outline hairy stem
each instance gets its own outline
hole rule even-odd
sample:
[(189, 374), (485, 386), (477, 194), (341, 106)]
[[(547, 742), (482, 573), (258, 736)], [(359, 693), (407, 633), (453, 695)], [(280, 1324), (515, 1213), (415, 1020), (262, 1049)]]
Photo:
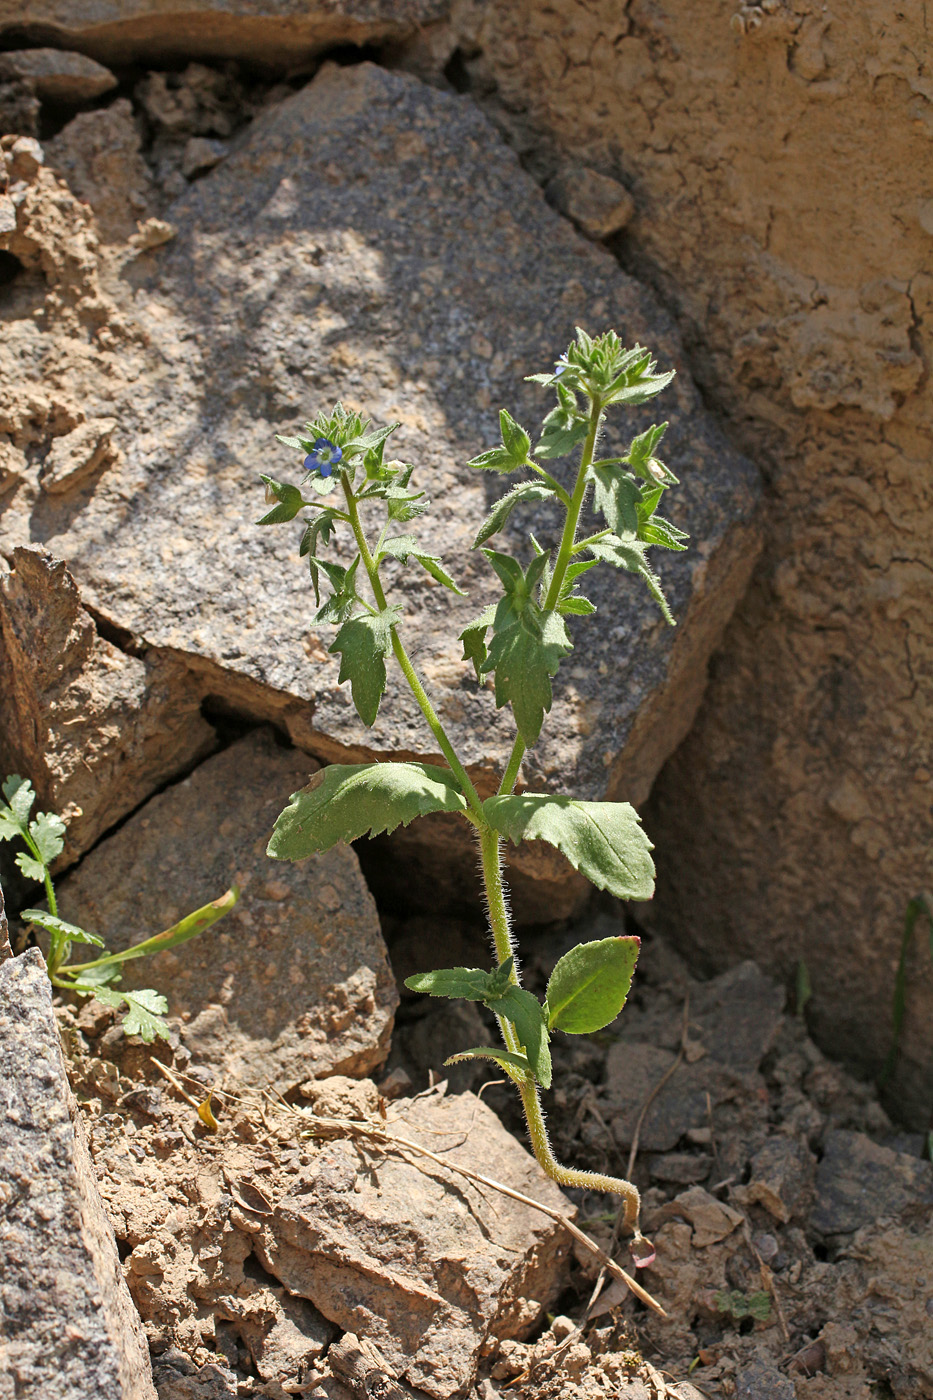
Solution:
[[(543, 606), (548, 610), (553, 609), (559, 600), (567, 569), (573, 554), (577, 530), (587, 488), (587, 472), (593, 460), (603, 406), (597, 398), (591, 404), (589, 428), (584, 444), (573, 493), (569, 501), (564, 527), (552, 578)], [(521, 736), (517, 734), (497, 795), (509, 795), (514, 789), (526, 749)]]
[[(483, 822), (482, 803), (470, 778), (458, 757), (398, 635), (397, 629), (394, 624), (391, 629), (393, 653), (451, 770), (457, 778), (471, 811), (471, 820)], [(387, 601), (378, 570), (362, 529), (357, 501), (349, 482), (344, 478), (343, 485), (351, 527), (378, 606), (382, 610), (386, 609)]]

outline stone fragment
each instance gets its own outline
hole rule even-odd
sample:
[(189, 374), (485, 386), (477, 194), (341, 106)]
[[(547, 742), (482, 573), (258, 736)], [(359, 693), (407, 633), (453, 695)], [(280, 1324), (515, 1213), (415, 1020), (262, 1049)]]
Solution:
[(228, 153), (228, 147), (221, 141), (204, 137), (191, 137), (185, 144), (182, 159), (182, 172), (188, 178), (203, 173), (217, 165)]
[(26, 136), (20, 136), (9, 149), (9, 166), (10, 174), (14, 180), (28, 180), (35, 175), (44, 163), (45, 158), (43, 150), (37, 139)]
[[(531, 1327), (564, 1284), (570, 1242), (558, 1224), (539, 1213), (421, 1158), (370, 1152), (362, 1144), (338, 1139), (323, 1148), (291, 1195), (277, 1201), (272, 1219), (263, 1218), (253, 1246), (264, 1268), (278, 1278), (289, 1292), (308, 1299), (337, 1326), (371, 1340), (395, 1376), (437, 1399), (463, 1393), (473, 1380), (478, 1359), (489, 1339), (520, 1336)], [(468, 1094), (399, 1102), (393, 1109), (392, 1132), (423, 1143), (434, 1153), (487, 1174), (555, 1209), (568, 1210), (564, 1197), (480, 1100)]]
[[(21, 482), (27, 466), (26, 458), (23, 452), (11, 442), (0, 440), (0, 494), (4, 493)], [(0, 198), (0, 232), (3, 228), (4, 210), (4, 201)]]
[(933, 1205), (933, 1164), (880, 1147), (862, 1133), (838, 1130), (827, 1133), (822, 1158), (816, 1172), (816, 1205), (810, 1217), (810, 1226), (827, 1236), (850, 1233), (882, 1218), (897, 1217), (910, 1207), (923, 1207)]
[(55, 439), (38, 477), (40, 488), (47, 493), (57, 495), (83, 487), (98, 471), (111, 465), (118, 454), (111, 444), (111, 437), (116, 425), (116, 419), (104, 418), (84, 423), (70, 433)]
[(0, 1188), (5, 1224), (0, 1239), (0, 1371), (10, 1384), (4, 1395), (54, 1396), (56, 1400), (84, 1400), (93, 1395), (120, 1400), (156, 1400), (145, 1339), (124, 1281), (113, 1231), (105, 1215), (78, 1119), (71, 1120), (72, 1105), (51, 998), (51, 988), (40, 952), (33, 950), (0, 966), (0, 1080), (4, 1084), (5, 1110), (0, 1122)]
[(215, 734), (200, 716), (198, 698), (182, 665), (170, 657), (128, 655), (99, 634), (65, 565), (40, 549), (23, 547), (12, 550), (12, 571), (0, 574), (0, 662), (6, 681), (0, 692), (0, 768), (3, 774), (16, 771), (32, 780), (39, 798), (39, 807), (59, 813), (69, 822), (63, 859), (69, 861), (145, 799), (152, 790), (184, 770), (213, 747)]
[(31, 83), (21, 79), (0, 80), (0, 131), (32, 136), (37, 136), (40, 110), (40, 103)]
[(92, 206), (103, 241), (113, 243), (130, 238), (136, 231), (138, 221), (146, 219), (153, 211), (154, 189), (150, 172), (142, 155), (140, 137), (131, 104), (126, 98), (121, 98), (106, 108), (78, 115), (45, 145), (49, 165), (64, 177), (73, 192)]
[(756, 1360), (738, 1370), (735, 1379), (735, 1384), (737, 1400), (795, 1400), (797, 1392), (793, 1381), (772, 1366)]
[(314, 1075), (364, 1075), (385, 1060), (397, 997), (373, 901), (362, 879), (354, 851), (344, 845), (298, 863), (273, 863), (264, 852), (273, 822), (293, 791), (305, 784), (314, 766), (304, 755), (280, 748), (268, 731), (256, 731), (199, 766), (190, 777), (152, 799), (114, 834), (95, 848), (60, 887), (62, 916), (100, 934), (111, 948), (123, 948), (145, 933), (153, 934), (217, 896), (235, 880), (243, 890), (242, 902), (224, 922), (182, 947), (126, 965), (125, 984), (156, 987), (168, 997), (170, 1013), (183, 1017), (183, 1037), (197, 1064), (247, 1085), (286, 1092)]
[(752, 1161), (746, 1199), (761, 1204), (774, 1218), (783, 1223), (803, 1217), (812, 1201), (816, 1162), (805, 1144), (791, 1137), (778, 1135), (767, 1140)]
[(117, 86), (117, 78), (105, 67), (83, 54), (51, 48), (38, 48), (12, 51), (0, 54), (0, 81), (20, 80), (30, 84), (41, 101), (71, 105), (91, 101)]
[(66, 48), (72, 46), (106, 64), (159, 63), (191, 58), (236, 59), (277, 68), (298, 68), (318, 51), (343, 44), (360, 45), (407, 38), (419, 28), (445, 16), (448, 6), (445, 0), (314, 0), (310, 3), (280, 0), (190, 0), (184, 10), (166, 10), (159, 0), (94, 0), (90, 5), (79, 0), (0, 0), (0, 38), (8, 31), (34, 30)]
[(661, 1218), (684, 1218), (692, 1227), (691, 1245), (696, 1249), (720, 1242), (743, 1224), (744, 1217), (740, 1212), (713, 1196), (700, 1186), (694, 1186), (679, 1195), (660, 1210)]
[[(435, 746), (399, 673), (393, 669), (378, 726), (366, 730), (338, 682), (329, 633), (309, 623), (309, 581), (294, 555), (297, 529), (257, 530), (256, 473), (273, 467), (285, 478), (299, 466), (273, 439), (321, 405), (352, 397), (381, 421), (401, 419), (397, 453), (420, 464), (423, 483), (435, 497), (433, 540), (471, 597), (440, 608), (434, 582), (398, 570), (391, 589), (408, 606), (404, 632), (452, 739), (480, 782), (489, 786), (512, 746), (511, 724), (462, 664), (455, 634), (494, 593), (490, 573), (470, 545), (494, 485), (463, 463), (495, 437), (500, 403), (534, 426), (548, 404), (521, 376), (551, 363), (578, 323), (618, 327), (628, 341), (642, 340), (681, 371), (665, 402), (670, 462), (684, 479), (669, 508), (697, 547), (659, 564), (682, 626), (668, 630), (636, 581), (607, 571), (594, 585), (598, 613), (587, 626), (587, 665), (567, 663), (558, 678), (553, 716), (524, 770), (528, 786), (582, 797), (643, 799), (660, 765), (689, 727), (705, 682), (707, 659), (744, 584), (756, 553), (757, 474), (725, 442), (688, 378), (675, 332), (646, 292), (550, 209), (509, 148), (469, 102), (400, 73), (365, 65), (325, 65), (305, 89), (259, 114), (241, 145), (171, 207), (178, 235), (164, 250), (125, 266), (126, 299), (142, 342), (101, 362), (76, 347), (72, 383), (90, 418), (106, 411), (119, 421), (122, 462), (106, 474), (84, 510), (35, 521), (29, 489), (20, 489), (4, 523), (12, 540), (52, 533), (101, 616), (145, 643), (185, 655), (209, 694), (258, 719), (275, 719), (299, 745), (326, 761), (405, 752), (429, 756)], [(529, 844), (513, 857), (547, 892), (537, 917), (559, 916), (585, 887), (568, 881), (567, 866)], [(475, 857), (461, 822), (439, 888), (436, 864), (427, 886), (434, 900), (474, 875)], [(24, 378), (41, 357), (42, 331), (16, 323)], [(607, 450), (621, 445), (652, 417), (637, 410), (608, 435)], [(521, 517), (545, 543), (554, 544), (554, 518), (546, 506)], [(438, 824), (418, 823), (412, 839), (433, 851)], [(525, 547), (506, 532), (501, 547)]]
[(619, 182), (586, 166), (562, 170), (547, 183), (545, 193), (550, 203), (570, 219), (589, 237), (596, 240), (602, 240), (621, 230), (630, 222), (635, 210), (634, 200), (628, 190)]
[(2, 887), (0, 887), (0, 965), (12, 956), (12, 951), (9, 939), (9, 932)]
[(170, 1347), (160, 1356), (153, 1359), (152, 1368), (159, 1400), (236, 1400), (238, 1392), (236, 1373), (214, 1363), (206, 1363), (200, 1367), (194, 1365), (182, 1351), (175, 1347)]

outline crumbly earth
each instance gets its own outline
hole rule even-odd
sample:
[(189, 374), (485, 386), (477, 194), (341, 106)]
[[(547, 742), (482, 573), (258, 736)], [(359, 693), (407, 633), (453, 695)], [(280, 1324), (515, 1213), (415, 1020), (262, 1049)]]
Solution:
[[(675, 952), (654, 939), (646, 943), (631, 1005), (607, 1034), (558, 1044), (549, 1123), (558, 1155), (603, 1170), (623, 1172), (631, 1153), (657, 1260), (638, 1277), (668, 1312), (659, 1318), (611, 1278), (596, 1292), (600, 1262), (540, 1216), (533, 1255), (475, 1283), (471, 1303), (453, 1295), (438, 1261), (451, 1251), (435, 1231), (454, 1193), (467, 1204), (459, 1228), (508, 1233), (512, 1207), (410, 1155), (385, 1152), (358, 1134), (307, 1139), (302, 1111), (386, 1125), (444, 1153), (443, 1115), (471, 1103), (459, 1160), (496, 1177), (507, 1170), (508, 1136), (487, 1103), (516, 1134), (522, 1130), (512, 1097), (493, 1083), (478, 1101), (441, 1084), (423, 1098), (392, 1100), (391, 1093), (420, 1091), (452, 1046), (416, 1030), (431, 1009), (408, 997), (399, 1016), (391, 1073), (382, 1085), (334, 1077), (306, 1084), (290, 1109), (214, 1097), (219, 1131), (213, 1134), (152, 1063), (170, 1065), (198, 1102), (207, 1095), (206, 1075), (182, 1048), (129, 1041), (92, 1007), (62, 1010), (63, 1028), (102, 1190), (117, 1233), (130, 1289), (147, 1326), (161, 1400), (296, 1395), (346, 1399), (381, 1377), (384, 1395), (559, 1397), (563, 1400), (710, 1396), (815, 1400), (923, 1400), (933, 1385), (933, 1165), (921, 1159), (923, 1139), (895, 1132), (870, 1087), (850, 1078), (813, 1046), (802, 1019), (784, 1011), (782, 993), (752, 963), (705, 984), (690, 978)], [(533, 986), (568, 943), (618, 928), (618, 914), (605, 912), (584, 926), (540, 936), (525, 965)], [(631, 1269), (625, 1244), (615, 1246), (613, 1198), (576, 1193), (577, 1223)], [(525, 1191), (551, 1205), (558, 1194), (522, 1152)], [(411, 953), (403, 921), (390, 921), (389, 940), (400, 973)], [(482, 957), (482, 931), (462, 925), (457, 954)], [(315, 1213), (336, 1232), (311, 1247), (301, 1233)], [(438, 1329), (420, 1309), (425, 1287), (445, 1314)], [(459, 1276), (483, 1245), (479, 1235), (457, 1264)]]

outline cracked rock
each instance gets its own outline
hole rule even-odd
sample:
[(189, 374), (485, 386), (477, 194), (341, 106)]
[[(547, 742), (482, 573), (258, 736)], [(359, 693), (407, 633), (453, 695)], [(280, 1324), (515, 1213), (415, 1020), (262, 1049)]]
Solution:
[(0, 1118), (0, 1198), (4, 1211), (4, 1229), (0, 1237), (0, 1390), (5, 1396), (54, 1396), (56, 1400), (86, 1400), (93, 1395), (115, 1400), (156, 1400), (145, 1339), (124, 1281), (113, 1231), (105, 1215), (79, 1120), (71, 1118), (72, 1105), (44, 961), (36, 949), (0, 966), (0, 1075), (6, 1109)]
[(75, 105), (95, 99), (117, 86), (117, 78), (105, 67), (83, 54), (51, 48), (38, 48), (11, 51), (0, 55), (0, 81), (19, 80), (29, 85), (40, 100), (65, 105)]

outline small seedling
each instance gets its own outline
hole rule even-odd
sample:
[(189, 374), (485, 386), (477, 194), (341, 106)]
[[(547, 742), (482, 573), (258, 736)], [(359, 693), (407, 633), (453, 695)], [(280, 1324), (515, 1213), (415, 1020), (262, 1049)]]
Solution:
[[(517, 733), (497, 794), (482, 801), (412, 663), (402, 638), (403, 604), (388, 597), (397, 570), (417, 565), (446, 590), (464, 596), (434, 549), (412, 532), (429, 508), (428, 497), (413, 486), (413, 465), (384, 459), (386, 443), (399, 424), (372, 430), (362, 416), (339, 405), (308, 423), (302, 433), (278, 440), (303, 455), (301, 486), (263, 476), (269, 511), (258, 524), (282, 525), (308, 509), (298, 553), (307, 560), (318, 610), (313, 621), (339, 628), (329, 650), (340, 657), (339, 683), (349, 682), (353, 702), (365, 726), (374, 725), (386, 684), (386, 663), (393, 658), (410, 687), (444, 760), (438, 763), (394, 762), (328, 766), (294, 796), (276, 823), (268, 851), (274, 858), (295, 860), (344, 842), (393, 830), (431, 812), (456, 813), (475, 829), (496, 960), (492, 969), (454, 967), (409, 977), (406, 986), (429, 995), (482, 1002), (497, 1018), (503, 1044), (471, 1048), (447, 1060), (490, 1059), (513, 1081), (521, 1097), (535, 1155), (546, 1172), (562, 1185), (620, 1193), (642, 1265), (652, 1257), (638, 1229), (639, 1195), (633, 1184), (622, 1179), (562, 1166), (550, 1149), (539, 1094), (552, 1083), (551, 1035), (593, 1034), (612, 1022), (626, 1002), (639, 949), (637, 937), (611, 937), (580, 945), (557, 961), (543, 1003), (522, 986), (503, 880), (502, 843), (538, 840), (551, 844), (598, 887), (621, 899), (647, 900), (654, 892), (651, 847), (634, 809), (625, 803), (579, 801), (567, 796), (515, 791), (525, 753), (536, 743), (552, 701), (552, 679), (575, 644), (568, 623), (596, 611), (579, 589), (589, 571), (603, 564), (639, 576), (669, 624), (675, 621), (647, 555), (651, 547), (682, 551), (686, 535), (656, 512), (665, 492), (677, 479), (656, 454), (668, 424), (654, 425), (634, 437), (623, 455), (599, 457), (597, 447), (608, 409), (645, 404), (671, 381), (674, 372), (659, 373), (651, 353), (639, 346), (627, 350), (613, 331), (594, 339), (580, 329), (552, 372), (530, 377), (557, 398), (532, 449), (532, 436), (504, 409), (500, 414), (501, 442), (468, 463), (476, 470), (520, 478), (491, 509), (474, 539), (498, 582), (501, 596), (460, 632), (463, 654), (481, 688), (492, 682), (495, 706), (511, 708)], [(561, 529), (557, 551), (542, 547), (532, 534), (524, 559), (490, 545), (514, 514), (529, 503), (551, 506)], [(338, 535), (352, 536), (349, 565), (322, 555)], [(580, 526), (589, 497), (601, 521), (581, 537)], [(322, 605), (320, 583), (330, 586)]]
[(756, 1321), (767, 1322), (771, 1314), (771, 1297), (766, 1291), (759, 1291), (748, 1295), (738, 1290), (716, 1292), (714, 1296), (714, 1305), (719, 1312), (738, 1321), (750, 1318)]
[[(167, 930), (116, 953), (108, 953), (100, 936), (60, 919), (50, 867), (64, 849), (65, 820), (52, 813), (31, 814), (36, 795), (30, 781), (11, 774), (1, 786), (5, 803), (0, 803), (0, 840), (21, 840), (28, 850), (17, 853), (16, 864), (27, 879), (44, 883), (48, 910), (25, 909), (19, 917), (47, 934), (50, 942), (45, 964), (54, 987), (85, 997), (93, 997), (110, 1008), (121, 1009), (124, 1033), (152, 1042), (157, 1035), (169, 1039), (170, 1031), (164, 1016), (169, 1008), (165, 997), (153, 989), (119, 990), (121, 964), (133, 959), (160, 952), (192, 939), (233, 909), (240, 895), (235, 885), (218, 899), (192, 913)], [(79, 963), (70, 963), (72, 945), (82, 945), (103, 950), (95, 959)]]

